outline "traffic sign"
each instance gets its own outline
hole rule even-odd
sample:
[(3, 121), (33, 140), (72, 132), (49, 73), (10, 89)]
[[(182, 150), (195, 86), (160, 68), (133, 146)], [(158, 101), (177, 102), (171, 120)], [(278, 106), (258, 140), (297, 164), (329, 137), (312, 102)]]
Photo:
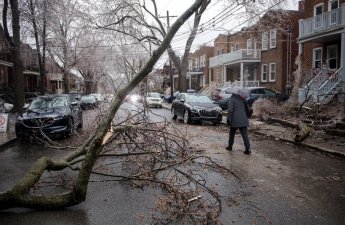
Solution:
[(9, 114), (0, 114), (0, 132), (5, 132), (7, 131), (8, 115)]

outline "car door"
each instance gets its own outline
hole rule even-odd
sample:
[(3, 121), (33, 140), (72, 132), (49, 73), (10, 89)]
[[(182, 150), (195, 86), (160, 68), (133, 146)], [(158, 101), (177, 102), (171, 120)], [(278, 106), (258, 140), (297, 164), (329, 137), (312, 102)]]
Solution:
[(69, 101), (69, 106), (71, 110), (71, 112), (74, 122), (75, 126), (79, 125), (81, 123), (82, 117), (82, 111), (80, 105), (77, 101)]
[(179, 115), (183, 115), (184, 110), (184, 106), (185, 96), (184, 94), (179, 94), (176, 98), (174, 104), (175, 102), (175, 113), (177, 113)]

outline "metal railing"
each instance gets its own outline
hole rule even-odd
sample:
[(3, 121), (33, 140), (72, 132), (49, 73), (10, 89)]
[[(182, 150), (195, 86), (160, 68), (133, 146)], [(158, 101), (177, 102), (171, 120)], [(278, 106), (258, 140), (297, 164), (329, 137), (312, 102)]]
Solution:
[(344, 71), (343, 67), (341, 67), (333, 74), (328, 78), (328, 80), (323, 83), (318, 89), (314, 90), (314, 92), (313, 99), (317, 101), (318, 102), (322, 101), (325, 97), (327, 95), (333, 91), (334, 89), (342, 80), (341, 78), (342, 78)]
[(306, 94), (306, 95), (310, 96), (311, 94), (313, 102), (318, 102), (322, 101), (325, 97), (326, 96), (333, 91), (336, 86), (342, 81), (345, 81), (345, 71), (343, 67), (342, 67), (332, 74), (333, 75), (327, 76), (329, 75), (322, 72), (322, 71), (309, 82), (305, 88)]
[(345, 5), (342, 5), (341, 7), (325, 13), (309, 18), (305, 20), (300, 20), (299, 23), (299, 38), (301, 38), (315, 34), (317, 34), (331, 30), (342, 26), (345, 25)]

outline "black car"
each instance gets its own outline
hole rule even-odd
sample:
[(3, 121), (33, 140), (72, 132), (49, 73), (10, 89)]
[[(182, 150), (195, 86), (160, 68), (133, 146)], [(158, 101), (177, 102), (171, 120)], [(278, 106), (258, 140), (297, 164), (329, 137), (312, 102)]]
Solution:
[(93, 109), (98, 107), (99, 103), (100, 102), (98, 102), (96, 97), (92, 95), (85, 95), (80, 98), (80, 103), (81, 107), (83, 110), (86, 109)]
[(209, 121), (216, 125), (220, 123), (222, 119), (222, 109), (217, 105), (213, 103), (213, 102), (208, 96), (196, 94), (180, 93), (172, 103), (171, 111), (173, 115), (173, 119), (175, 119), (179, 116), (183, 117), (184, 123), (189, 123), (192, 121)]
[(69, 95), (61, 94), (63, 95), (47, 95), (41, 96), (34, 98), (27, 109), (17, 119), (15, 126), (15, 130), (17, 138), (22, 138), (29, 137), (36, 134), (38, 135), (42, 132), (47, 135), (53, 135), (57, 134), (70, 135), (75, 127), (81, 128), (83, 124), (82, 110), (77, 102), (72, 102)]

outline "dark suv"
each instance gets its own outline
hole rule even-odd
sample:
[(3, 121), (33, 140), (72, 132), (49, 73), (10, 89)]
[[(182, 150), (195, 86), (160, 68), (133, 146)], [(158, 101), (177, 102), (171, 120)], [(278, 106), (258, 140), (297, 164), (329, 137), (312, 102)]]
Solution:
[[(253, 104), (257, 99), (262, 98), (266, 98), (275, 101), (280, 102), (288, 100), (289, 96), (288, 95), (279, 93), (271, 89), (264, 87), (246, 87), (248, 88), (243, 88), (248, 91), (248, 95), (246, 99), (247, 103), (251, 108)], [(230, 95), (227, 100), (231, 97), (230, 90), (230, 88), (229, 88), (224, 92), (229, 95)]]

